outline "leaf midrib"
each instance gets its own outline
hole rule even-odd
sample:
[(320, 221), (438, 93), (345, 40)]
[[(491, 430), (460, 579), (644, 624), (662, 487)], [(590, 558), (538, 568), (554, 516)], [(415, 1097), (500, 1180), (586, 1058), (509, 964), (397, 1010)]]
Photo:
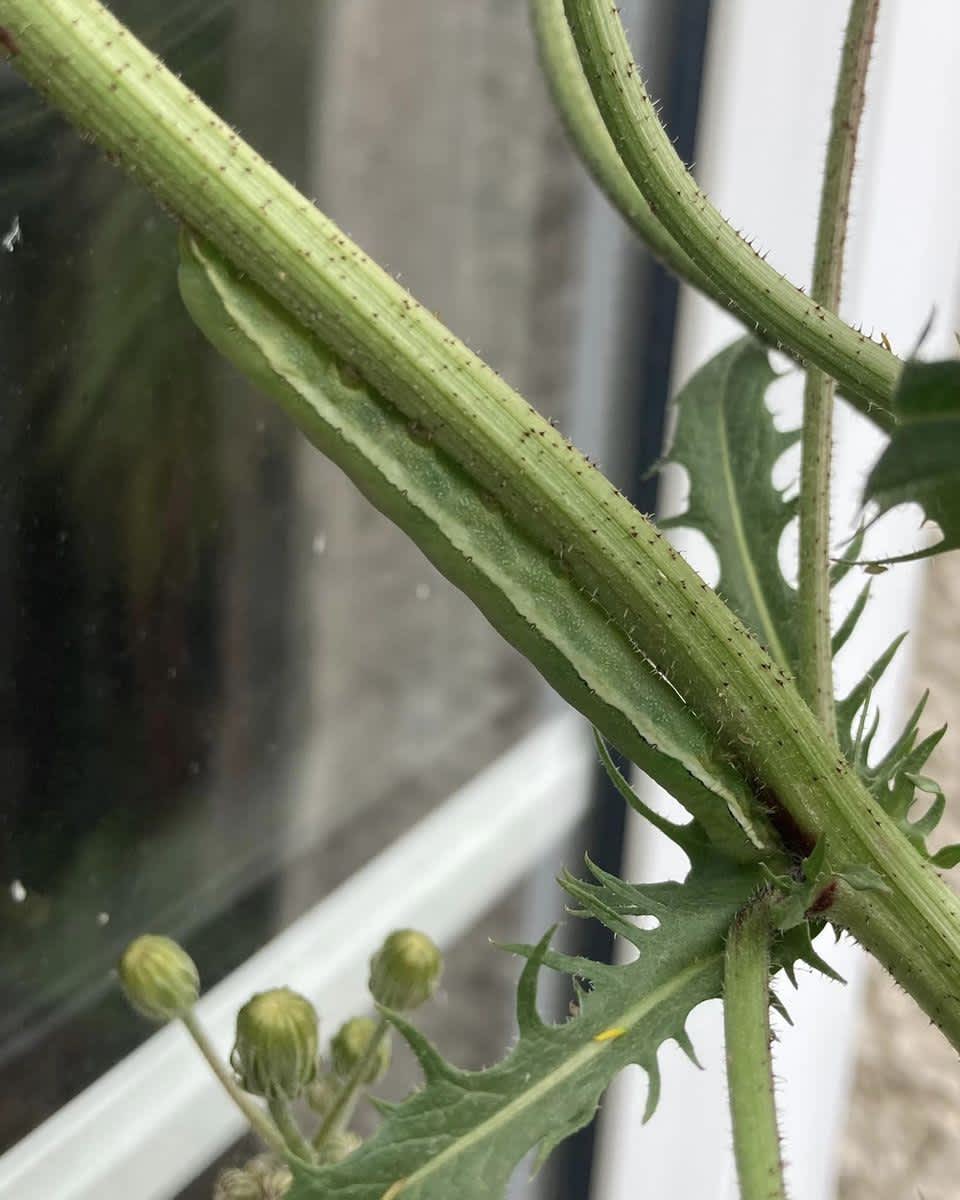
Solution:
[[(551, 1091), (593, 1059), (606, 1052), (617, 1043), (619, 1038), (600, 1042), (592, 1040), (536, 1084), (431, 1159), (412, 1174), (394, 1182), (383, 1194), (380, 1200), (396, 1200), (412, 1185), (423, 1181), (450, 1159), (467, 1153), (472, 1146), (495, 1133), (497, 1129), (517, 1118), (519, 1113), (539, 1102)], [(609, 1027), (623, 1028), (625, 1036), (650, 1012), (702, 972), (718, 967), (723, 956), (718, 952), (689, 964), (668, 981), (625, 1010), (622, 1016), (609, 1022)]]
[(738, 502), (732, 474), (724, 403), (716, 408), (721, 450), (721, 462), (724, 479), (727, 486), (732, 523), (744, 566), (744, 576), (755, 603), (767, 642), (767, 647), (781, 666), (790, 670), (790, 663), (779, 637), (762, 588), (754, 561), (749, 552), (741, 508)]

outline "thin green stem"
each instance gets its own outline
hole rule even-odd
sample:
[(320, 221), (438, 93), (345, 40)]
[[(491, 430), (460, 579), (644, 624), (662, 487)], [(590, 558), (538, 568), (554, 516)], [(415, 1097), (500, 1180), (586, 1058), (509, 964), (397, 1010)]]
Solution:
[[(798, 688), (831, 738), (836, 735), (831, 638), (829, 537), (830, 533), (830, 484), (834, 380), (817, 366), (808, 367), (804, 396), (799, 524), (798, 645)], [(811, 299), (832, 314), (839, 308), (850, 197), (858, 137), (865, 98), (866, 81), (880, 0), (852, 0), (836, 86), (820, 202)]]
[(845, 323), (782, 276), (733, 229), (703, 193), (680, 160), (646, 90), (632, 56), (616, 6), (605, 0), (565, 0), (565, 9), (586, 76), (618, 154), (657, 219), (691, 260), (764, 336), (806, 362), (819, 366), (840, 384), (846, 396), (885, 430), (892, 426), (891, 397), (903, 363), (891, 353)]
[(181, 1018), (183, 1025), (216, 1077), (258, 1136), (275, 1152), (285, 1155), (286, 1147), (280, 1132), (270, 1119), (238, 1085), (229, 1069), (219, 1056), (198, 1021), (194, 1012), (190, 1011)]
[(356, 1102), (362, 1082), (378, 1055), (382, 1043), (389, 1033), (389, 1022), (381, 1015), (365, 1052), (343, 1083), (330, 1109), (324, 1117), (312, 1143), (317, 1151), (322, 1152), (330, 1138), (342, 1129), (349, 1120)]
[(741, 1200), (786, 1200), (772, 1073), (769, 990), (771, 926), (769, 896), (765, 894), (748, 904), (736, 917), (727, 937), (724, 972), (724, 1025), (728, 1089)]
[[(539, 414), (197, 99), (94, 0), (0, 0), (0, 22), (17, 48), (16, 68), (160, 196), (167, 208), (198, 230), (388, 401), (410, 425), (411, 437), (429, 437), (487, 499), (553, 559), (556, 571), (575, 582), (644, 659), (661, 673), (756, 792), (758, 821), (773, 811), (795, 854), (803, 853), (824, 833), (837, 863), (860, 862), (876, 871), (890, 892), (842, 895), (844, 924), (882, 961), (960, 1048), (960, 915), (955, 898), (865, 789), (828, 739), (789, 678), (651, 524)], [(551, 578), (537, 576), (538, 622), (550, 625)], [(876, 393), (896, 372), (866, 369)], [(811, 313), (810, 320), (827, 340), (831, 326)]]
[(303, 1135), (293, 1115), (289, 1101), (284, 1098), (275, 1098), (268, 1101), (269, 1109), (286, 1145), (288, 1151), (303, 1161), (310, 1163), (317, 1161), (316, 1153), (309, 1142)]

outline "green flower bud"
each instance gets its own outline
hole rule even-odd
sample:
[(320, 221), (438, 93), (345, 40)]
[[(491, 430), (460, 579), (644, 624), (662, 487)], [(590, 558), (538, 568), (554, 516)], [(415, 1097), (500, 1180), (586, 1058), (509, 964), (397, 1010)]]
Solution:
[(214, 1189), (213, 1200), (263, 1200), (263, 1192), (259, 1181), (245, 1169), (235, 1168), (227, 1168), (218, 1177)]
[(389, 935), (381, 948), (371, 959), (370, 966), (369, 989), (374, 999), (385, 1007), (400, 1010), (416, 1008), (430, 998), (436, 989), (442, 970), (442, 958), (439, 950), (429, 937), (415, 930), (399, 930)]
[(307, 999), (287, 988), (279, 988), (255, 995), (238, 1013), (235, 1042), (231, 1055), (231, 1063), (241, 1085), (246, 1091), (270, 1099), (295, 1099), (316, 1077), (319, 1032), (317, 1015), (313, 1006)]
[(185, 1015), (197, 1001), (199, 993), (199, 975), (194, 962), (179, 945), (170, 938), (156, 935), (143, 935), (130, 943), (117, 966), (123, 989), (130, 1004), (142, 1015), (156, 1022), (165, 1022)]
[(332, 1076), (325, 1075), (316, 1079), (306, 1090), (305, 1095), (306, 1101), (312, 1111), (322, 1117), (326, 1116), (340, 1092), (340, 1085)]
[(341, 1162), (356, 1150), (362, 1143), (360, 1136), (350, 1131), (337, 1131), (330, 1136), (323, 1149), (323, 1163), (335, 1164)]
[[(331, 1041), (331, 1059), (334, 1072), (343, 1079), (347, 1078), (368, 1051), (372, 1040), (378, 1029), (378, 1023), (367, 1017), (356, 1017), (346, 1022)], [(371, 1084), (382, 1078), (390, 1067), (391, 1049), (389, 1038), (385, 1036), (380, 1039), (376, 1052), (359, 1081), (363, 1084)]]

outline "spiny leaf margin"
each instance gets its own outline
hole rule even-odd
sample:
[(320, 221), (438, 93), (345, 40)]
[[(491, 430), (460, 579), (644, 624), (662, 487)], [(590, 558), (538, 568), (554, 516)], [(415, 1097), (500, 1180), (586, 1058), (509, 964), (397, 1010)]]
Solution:
[[(927, 845), (927, 838), (937, 827), (945, 809), (946, 799), (939, 784), (921, 774), (932, 753), (947, 731), (944, 725), (921, 739), (918, 727), (930, 693), (924, 693), (908, 718), (903, 730), (886, 752), (876, 762), (870, 763), (870, 752), (879, 724), (879, 712), (875, 709), (871, 719), (870, 708), (874, 688), (889, 666), (906, 635), (899, 635), (876, 660), (863, 677), (837, 705), (837, 728), (841, 748), (868, 790), (891, 817), (920, 855), (937, 867), (946, 869), (960, 863), (960, 843), (947, 845), (932, 853)], [(934, 796), (925, 812), (916, 820), (910, 818), (921, 794)]]
[(873, 502), (878, 508), (877, 518), (900, 504), (913, 502), (922, 506), (926, 521), (936, 521), (943, 536), (932, 546), (878, 561), (886, 563), (906, 562), (937, 555), (960, 547), (960, 421), (960, 360), (925, 363), (911, 360), (904, 366), (893, 399), (893, 412), (896, 418), (890, 441), (869, 475), (864, 490), (864, 503)]
[(793, 670), (796, 662), (795, 591), (783, 576), (777, 556), (783, 531), (796, 512), (796, 500), (787, 500), (771, 481), (774, 464), (799, 439), (799, 431), (778, 431), (764, 399), (768, 388), (777, 377), (769, 362), (768, 350), (751, 337), (744, 337), (714, 356), (693, 375), (674, 400), (676, 422), (670, 448), (658, 468), (674, 464), (685, 468), (689, 481), (688, 508), (681, 514), (661, 521), (661, 528), (694, 528), (705, 536), (718, 556), (720, 572), (717, 590), (784, 668)]
[[(537, 947), (508, 947), (527, 958), (518, 991), (517, 1011), (520, 1039), (504, 1061), (480, 1072), (461, 1071), (445, 1063), (426, 1039), (395, 1013), (389, 1016), (416, 1054), (426, 1077), (426, 1085), (391, 1113), (375, 1136), (340, 1165), (317, 1168), (298, 1167), (289, 1200), (401, 1200), (495, 1200), (503, 1195), (514, 1166), (534, 1148), (542, 1159), (555, 1145), (591, 1119), (604, 1089), (623, 1067), (637, 1063), (649, 1073), (651, 1110), (659, 1089), (657, 1055), (660, 1045), (671, 1037), (690, 1051), (684, 1025), (694, 1006), (721, 993), (723, 940), (732, 917), (760, 883), (757, 868), (724, 863), (689, 876), (686, 882), (611, 892), (612, 877), (596, 871), (593, 885), (566, 877), (562, 883), (576, 901), (639, 947), (639, 959), (624, 966), (603, 965), (548, 949), (549, 934)], [(541, 965), (590, 981), (578, 1014), (558, 1026), (544, 1023), (536, 1009), (536, 981)], [(616, 909), (622, 903), (657, 917), (657, 929), (639, 929)]]
[[(553, 930), (536, 946), (503, 947), (527, 959), (518, 987), (517, 1014), (520, 1037), (512, 1052), (499, 1064), (478, 1072), (462, 1071), (447, 1064), (425, 1038), (399, 1014), (387, 1014), (416, 1054), (425, 1075), (425, 1087), (388, 1113), (377, 1135), (337, 1166), (309, 1168), (299, 1164), (289, 1200), (444, 1200), (499, 1200), (516, 1165), (531, 1150), (538, 1166), (558, 1143), (591, 1120), (606, 1086), (625, 1065), (639, 1064), (649, 1077), (646, 1119), (653, 1113), (660, 1093), (658, 1050), (670, 1038), (699, 1066), (684, 1025), (691, 1011), (701, 1002), (721, 996), (724, 942), (732, 919), (763, 885), (761, 869), (699, 855), (686, 881), (633, 885), (590, 864), (591, 880), (564, 875), (560, 883), (579, 907), (574, 911), (598, 919), (638, 949), (638, 959), (623, 966), (604, 965), (549, 949)], [(537, 1010), (537, 977), (543, 965), (572, 977), (579, 1001), (575, 1015), (560, 1025), (545, 1024)], [(813, 948), (811, 926), (805, 922), (777, 940), (773, 958), (792, 980), (799, 960), (838, 979)], [(655, 929), (639, 928), (634, 917), (655, 917)]]

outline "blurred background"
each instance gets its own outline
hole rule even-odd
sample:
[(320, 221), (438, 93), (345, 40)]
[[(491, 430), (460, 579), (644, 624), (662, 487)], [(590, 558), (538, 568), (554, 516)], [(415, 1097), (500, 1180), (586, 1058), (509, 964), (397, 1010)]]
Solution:
[[(388, 929), (418, 923), (448, 950), (444, 991), (419, 1022), (453, 1062), (479, 1068), (511, 1043), (517, 962), (488, 943), (534, 939), (565, 913), (553, 875), (588, 853), (605, 868), (650, 876), (678, 867), (598, 779), (586, 730), (418, 552), (201, 341), (175, 293), (175, 225), (3, 69), (0, 74), (0, 579), (0, 1196), (5, 1200), (199, 1200), (210, 1196), (216, 1167), (252, 1153), (232, 1112), (176, 1028), (157, 1034), (126, 1010), (111, 970), (126, 941), (145, 929), (170, 934), (188, 946), (210, 991), (202, 1015), (225, 1050), (236, 1008), (254, 989), (287, 982), (315, 998), (328, 1032), (363, 1003), (364, 964)], [(668, 396), (737, 330), (724, 315), (676, 289), (593, 189), (566, 143), (540, 75), (525, 4), (512, 0), (287, 0), (280, 10), (259, 0), (113, 0), (113, 10), (263, 153), (596, 460), (645, 512), (682, 507), (683, 479), (668, 478), (660, 498), (646, 472), (661, 449)], [(639, 0), (623, 4), (635, 51), (682, 154), (720, 204), (796, 281), (808, 279), (823, 147), (845, 6), (693, 0), (672, 7)], [(957, 1171), (959, 1077), (950, 1050), (894, 988), (841, 945), (847, 990), (806, 979), (778, 1060), (794, 1188), (804, 1199), (947, 1200)], [(854, 215), (845, 311), (908, 352), (933, 307), (929, 354), (951, 352), (960, 251), (952, 204), (960, 169), (953, 129), (960, 22), (947, 0), (930, 0), (928, 21), (910, 23), (906, 0), (887, 0), (883, 12)], [(694, 1041), (709, 1070), (699, 1075), (666, 1053), (663, 1109), (640, 1134), (644, 1081), (627, 1073), (606, 1102), (601, 1123), (566, 1143), (535, 1181), (519, 1170), (512, 1196), (526, 1200), (733, 1199), (718, 1027), (708, 1005)], [(917, 627), (881, 702), (888, 729), (928, 685), (927, 729), (950, 719), (957, 700), (960, 564), (948, 559), (885, 576), (842, 669), (849, 683), (888, 635)], [(838, 531), (847, 531), (877, 439), (848, 413), (838, 427)], [(603, 932), (567, 920), (565, 946), (600, 958), (615, 952)], [(958, 741), (948, 735), (930, 769), (951, 795), (960, 776)], [(880, 536), (912, 545), (916, 515), (898, 515)], [(796, 420), (796, 379), (774, 388), (782, 421)], [(419, 1076), (401, 1053), (388, 1088), (401, 1096)], [(689, 538), (682, 546), (709, 577), (711, 552)], [(560, 982), (542, 1000), (559, 1017), (570, 997)]]

